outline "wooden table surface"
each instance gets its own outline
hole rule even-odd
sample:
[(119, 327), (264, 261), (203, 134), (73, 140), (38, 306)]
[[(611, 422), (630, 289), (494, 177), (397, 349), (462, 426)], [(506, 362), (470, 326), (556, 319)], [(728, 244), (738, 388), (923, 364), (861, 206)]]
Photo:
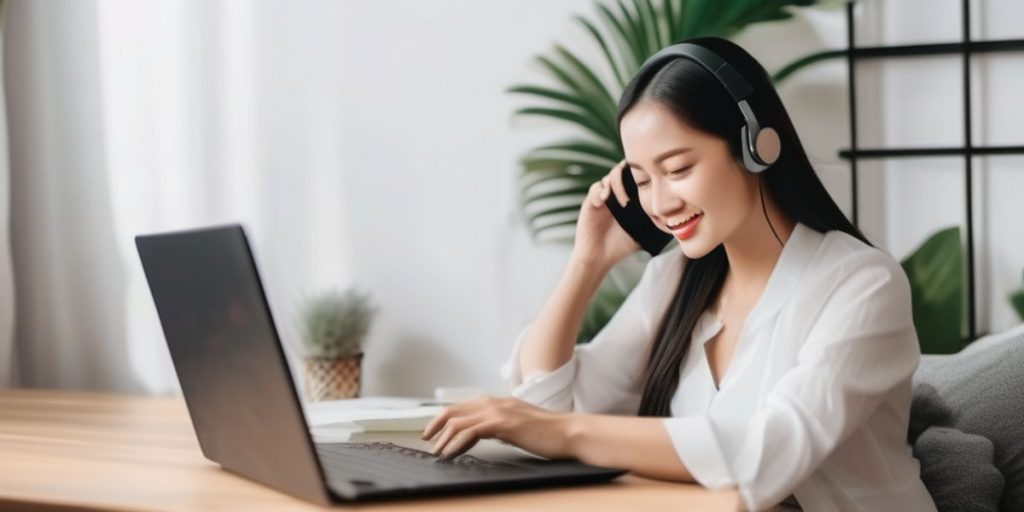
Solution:
[[(226, 510), (327, 510), (231, 474), (202, 456), (182, 398), (35, 390), (1, 390), (0, 403), (0, 510)], [(419, 498), (378, 503), (338, 505), (333, 509), (388, 510), (540, 510), (557, 508), (561, 512), (577, 510), (661, 510), (740, 511), (740, 500), (735, 490), (711, 492), (697, 485), (662, 482), (627, 474), (607, 484), (500, 492), (474, 495)]]

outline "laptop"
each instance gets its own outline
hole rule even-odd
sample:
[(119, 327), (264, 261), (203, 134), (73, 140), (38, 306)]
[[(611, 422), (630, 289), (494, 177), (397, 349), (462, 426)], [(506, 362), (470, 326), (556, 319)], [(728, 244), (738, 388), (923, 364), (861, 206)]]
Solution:
[(205, 457), (231, 472), (286, 493), (321, 505), (388, 498), (494, 491), (505, 489), (592, 483), (612, 480), (627, 471), (586, 465), (574, 460), (552, 460), (530, 457), (479, 457), (466, 453), (446, 461), (430, 453), (390, 442), (357, 442), (313, 443), (243, 226), (235, 224), (182, 231), (136, 236), (136, 244), (198, 441)]

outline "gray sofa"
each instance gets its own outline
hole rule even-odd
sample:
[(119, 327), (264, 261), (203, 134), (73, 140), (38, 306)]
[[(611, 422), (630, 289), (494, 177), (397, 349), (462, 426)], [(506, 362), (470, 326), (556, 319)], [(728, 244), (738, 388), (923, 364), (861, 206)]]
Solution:
[(913, 379), (913, 396), (908, 436), (915, 456), (921, 463), (921, 477), (935, 501), (939, 512), (986, 511), (1024, 512), (1024, 323), (1012, 329), (978, 339), (959, 353), (950, 355), (925, 355)]

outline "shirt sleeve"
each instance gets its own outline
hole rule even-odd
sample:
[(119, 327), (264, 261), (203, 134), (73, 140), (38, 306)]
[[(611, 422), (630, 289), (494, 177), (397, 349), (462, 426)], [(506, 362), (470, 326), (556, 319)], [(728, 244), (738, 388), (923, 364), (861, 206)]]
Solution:
[(608, 322), (589, 343), (576, 345), (569, 361), (551, 372), (536, 372), (522, 379), (518, 359), (529, 324), (521, 330), (514, 343), (510, 355), (499, 371), (512, 396), (546, 409), (558, 412), (584, 412), (614, 414), (637, 414), (642, 394), (642, 375), (654, 333), (653, 319), (657, 318), (675, 290), (682, 268), (681, 253), (674, 248), (651, 259), (645, 268), (640, 280)]
[(759, 510), (779, 502), (820, 465), (830, 453), (865, 422), (893, 389), (908, 385), (921, 356), (912, 316), (909, 283), (899, 264), (880, 251), (852, 269), (842, 273), (823, 301), (824, 305), (797, 357), (797, 364), (783, 375), (751, 418), (744, 421), (719, 420), (702, 413), (663, 420), (678, 455), (697, 481), (708, 488), (736, 487), (749, 510)]

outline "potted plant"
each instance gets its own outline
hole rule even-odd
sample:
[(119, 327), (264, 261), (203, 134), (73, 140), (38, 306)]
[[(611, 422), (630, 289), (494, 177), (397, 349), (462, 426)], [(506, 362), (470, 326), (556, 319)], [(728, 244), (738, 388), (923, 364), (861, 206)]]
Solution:
[(305, 388), (308, 400), (313, 401), (359, 397), (360, 388), (361, 366), (365, 339), (373, 317), (377, 310), (370, 302), (368, 295), (351, 288), (344, 291), (332, 290), (314, 297), (306, 302), (301, 309), (302, 337), (305, 354)]

